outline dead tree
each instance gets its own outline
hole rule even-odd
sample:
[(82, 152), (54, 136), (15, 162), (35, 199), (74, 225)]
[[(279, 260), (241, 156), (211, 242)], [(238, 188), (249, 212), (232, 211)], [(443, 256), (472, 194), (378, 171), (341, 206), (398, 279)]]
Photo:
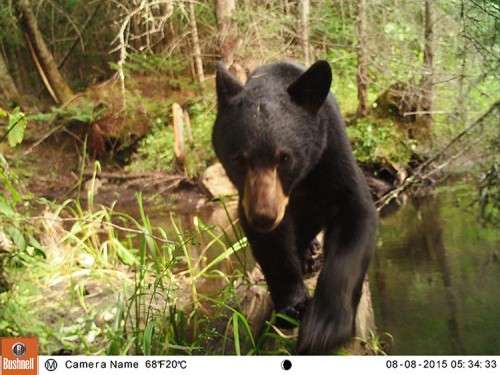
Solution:
[(7, 65), (5, 61), (1, 52), (0, 53), (0, 91), (8, 102), (14, 103), (16, 104), (20, 104), (20, 96), (16, 86), (8, 70)]
[(218, 29), (218, 37), (219, 49), (222, 60), (228, 69), (233, 65), (235, 57), (235, 50), (238, 43), (238, 32), (236, 24), (232, 20), (236, 6), (236, 0), (216, 0), (216, 14)]
[(184, 125), (184, 115), (183, 111), (181, 107), (178, 103), (173, 103), (172, 108), (172, 112), (174, 135), (174, 153), (175, 155), (177, 168), (180, 170), (184, 170), (185, 156), (185, 148)]
[(60, 72), (51, 52), (48, 48), (38, 26), (37, 20), (32, 10), (31, 4), (29, 0), (18, 0), (17, 5), (20, 15), (20, 24), (35, 65), (45, 86), (56, 103), (64, 103), (69, 101), (74, 95), (71, 89)]
[(466, 0), (461, 0), (460, 14), (461, 26), (461, 31), (462, 37), (461, 46), (459, 51), (460, 67), (460, 71), (458, 81), (457, 111), (459, 116), (461, 126), (465, 126), (467, 122), (467, 104), (465, 99), (466, 95), (465, 88), (466, 82), (465, 82), (467, 66), (467, 39), (465, 38), (466, 26), (466, 11), (464, 1)]
[(420, 83), (420, 92), (419, 111), (420, 113), (417, 117), (418, 129), (422, 139), (429, 139), (433, 120), (432, 118), (433, 86), (433, 54), (434, 56), (433, 39), (432, 0), (424, 0), (424, 47), (423, 62), (422, 77)]
[(366, 36), (366, 17), (365, 0), (358, 0), (356, 28), (357, 30), (357, 72), (356, 76), (357, 82), (357, 89), (358, 105), (357, 112), (359, 116), (366, 116), (367, 112), (367, 80), (368, 76), (367, 69), (367, 54), (366, 47), (367, 49)]
[(300, 0), (300, 38), (302, 46), (304, 58), (304, 62), (306, 66), (309, 66), (311, 57), (310, 49), (309, 36), (310, 32), (309, 28), (310, 0)]
[(205, 78), (204, 73), (202, 57), (200, 44), (198, 31), (196, 19), (195, 8), (194, 2), (190, 1), (189, 4), (189, 11), (190, 15), (189, 17), (191, 32), (191, 39), (193, 46), (194, 57), (196, 69), (197, 81), (201, 84), (203, 84)]

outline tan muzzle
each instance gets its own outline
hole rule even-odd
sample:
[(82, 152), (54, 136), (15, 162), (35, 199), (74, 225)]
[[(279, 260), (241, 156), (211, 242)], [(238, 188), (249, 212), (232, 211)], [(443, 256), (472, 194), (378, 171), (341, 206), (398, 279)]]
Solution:
[(289, 199), (285, 194), (280, 180), (276, 168), (258, 168), (254, 169), (249, 169), (246, 176), (242, 203), (244, 212), (249, 223), (252, 227), (261, 232), (267, 232), (271, 231), (277, 227), (283, 219)]

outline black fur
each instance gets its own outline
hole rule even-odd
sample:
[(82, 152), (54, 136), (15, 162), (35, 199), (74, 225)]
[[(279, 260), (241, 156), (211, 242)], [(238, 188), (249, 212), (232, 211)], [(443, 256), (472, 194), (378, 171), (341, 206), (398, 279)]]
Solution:
[[(354, 332), (355, 317), (364, 277), (373, 252), (377, 218), (364, 176), (356, 164), (337, 103), (329, 92), (331, 73), (328, 63), (319, 61), (306, 71), (300, 66), (289, 63), (279, 63), (262, 66), (253, 72), (245, 86), (238, 83), (222, 65), (218, 65), (217, 78), (218, 112), (213, 131), (213, 143), (216, 154), (242, 197), (246, 168), (276, 165), (276, 152), (285, 152), (289, 157), (285, 163), (279, 164), (278, 173), (285, 194), (290, 197), (283, 221), (269, 233), (258, 232), (250, 226), (240, 205), (240, 219), (257, 261), (263, 270), (276, 310), (301, 317), (297, 350), (298, 354), (327, 354), (351, 338)], [(303, 282), (304, 263), (310, 259), (310, 243), (321, 230), (325, 230), (324, 262), (313, 298), (308, 302), (309, 298)]]

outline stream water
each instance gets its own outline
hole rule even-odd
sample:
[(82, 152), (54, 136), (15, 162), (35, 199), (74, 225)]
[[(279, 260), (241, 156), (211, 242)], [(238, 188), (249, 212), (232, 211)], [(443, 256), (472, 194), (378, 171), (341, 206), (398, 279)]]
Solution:
[(370, 280), (377, 327), (379, 336), (386, 332), (392, 335), (393, 342), (389, 350), (391, 354), (409, 355), (414, 354), (500, 354), (500, 232), (498, 228), (486, 227), (480, 224), (477, 213), (470, 204), (474, 194), (467, 188), (457, 186), (428, 197), (413, 200), (381, 220), (376, 255), (370, 269)]

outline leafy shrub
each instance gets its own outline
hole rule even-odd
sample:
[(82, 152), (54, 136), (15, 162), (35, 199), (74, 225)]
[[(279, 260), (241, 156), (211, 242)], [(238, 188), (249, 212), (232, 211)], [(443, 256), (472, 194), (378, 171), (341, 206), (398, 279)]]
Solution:
[(173, 168), (175, 159), (173, 147), (174, 141), (173, 131), (171, 127), (168, 127), (166, 122), (160, 118), (157, 118), (154, 122), (150, 133), (140, 141), (138, 149), (136, 153), (132, 158), (132, 162), (129, 166), (128, 169), (135, 171), (158, 170), (168, 170)]
[(361, 119), (347, 128), (348, 135), (353, 145), (354, 154), (357, 160), (363, 163), (391, 162), (404, 165), (409, 162), (413, 147), (415, 146), (414, 142), (406, 138), (395, 126), (392, 122), (385, 120), (374, 119), (369, 117)]
[(11, 147), (15, 147), (16, 145), (21, 143), (24, 137), (24, 134), (27, 123), (26, 115), (17, 107), (11, 113), (7, 113), (7, 112), (0, 108), (0, 118), (5, 117), (8, 119), (5, 134), (2, 136), (0, 136), (0, 143), (7, 137), (8, 142)]
[(73, 122), (87, 124), (91, 124), (100, 119), (106, 109), (101, 105), (97, 105), (90, 100), (83, 97), (67, 106), (55, 107), (56, 106), (51, 107), (49, 112), (43, 113), (38, 113), (28, 116), (28, 120), (47, 122), (71, 123)]

